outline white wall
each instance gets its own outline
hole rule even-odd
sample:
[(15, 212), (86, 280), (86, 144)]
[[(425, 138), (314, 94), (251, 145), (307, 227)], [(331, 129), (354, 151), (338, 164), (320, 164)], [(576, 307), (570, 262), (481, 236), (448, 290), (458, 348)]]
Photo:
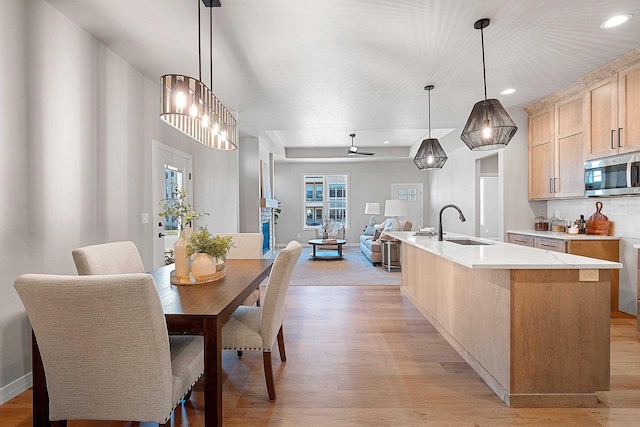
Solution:
[(94, 243), (126, 239), (136, 242), (147, 269), (152, 267), (152, 244), (158, 220), (152, 217), (149, 224), (141, 224), (141, 213), (153, 211), (151, 163), (153, 139), (194, 155), (194, 201), (195, 209), (213, 211), (212, 219), (231, 231), (238, 228), (237, 155), (204, 149), (199, 144), (159, 120), (159, 84), (149, 80), (42, 0), (5, 0), (0, 18), (0, 149), (0, 221), (3, 225), (0, 235), (0, 401), (10, 397), (7, 385), (24, 377), (31, 370), (30, 353), (30, 329), (23, 307), (13, 288), (14, 278), (23, 273), (76, 274), (70, 251), (74, 248)]
[(620, 272), (619, 297), (619, 309), (630, 314), (637, 315), (637, 277), (638, 259), (637, 250), (633, 248), (633, 244), (640, 244), (640, 197), (628, 197), (594, 198), (570, 200), (549, 201), (547, 215), (551, 218), (558, 210), (561, 218), (569, 220), (579, 219), (581, 213), (587, 220), (596, 210), (595, 204), (598, 200), (603, 203), (602, 213), (607, 216), (609, 220), (614, 222), (614, 235), (621, 237), (620, 244), (620, 261), (625, 266)]
[[(424, 183), (425, 193), (428, 193), (428, 177), (426, 173), (418, 170), (411, 160), (405, 161), (369, 162), (311, 163), (275, 162), (275, 195), (281, 202), (281, 212), (275, 229), (276, 245), (281, 246), (294, 239), (304, 243), (316, 236), (313, 230), (303, 229), (304, 210), (303, 205), (303, 174), (349, 174), (350, 203), (348, 207), (351, 225), (346, 234), (348, 245), (357, 245), (364, 228), (368, 223), (370, 216), (364, 213), (366, 202), (378, 202), (384, 211), (384, 202), (391, 197), (391, 183)], [(428, 201), (425, 195), (424, 211), (428, 210)], [(377, 220), (382, 221), (382, 215), (376, 215)], [(414, 224), (414, 230), (419, 225)]]
[[(447, 153), (448, 159), (444, 167), (440, 170), (430, 172), (431, 185), (429, 218), (431, 226), (437, 227), (439, 212), (442, 206), (452, 203), (460, 207), (465, 215), (467, 221), (461, 224), (455, 211), (449, 209), (443, 213), (443, 230), (469, 235), (475, 235), (476, 213), (476, 177), (475, 160), (498, 153), (499, 193), (499, 208), (502, 212), (503, 222), (499, 235), (500, 240), (504, 240), (508, 229), (530, 229), (535, 216), (546, 211), (546, 202), (529, 202), (527, 194), (527, 172), (528, 168), (527, 155), (527, 116), (523, 109), (509, 109), (508, 112), (518, 127), (518, 131), (506, 147), (496, 151), (471, 151), (463, 143), (462, 147)], [(452, 139), (459, 138), (459, 133), (455, 132), (443, 138), (443, 146), (451, 145)]]

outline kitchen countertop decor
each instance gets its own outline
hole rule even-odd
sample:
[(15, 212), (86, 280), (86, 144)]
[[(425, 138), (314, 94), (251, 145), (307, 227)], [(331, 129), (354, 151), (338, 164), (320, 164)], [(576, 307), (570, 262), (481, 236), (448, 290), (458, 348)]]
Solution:
[(588, 235), (584, 234), (572, 234), (564, 232), (545, 231), (525, 230), (508, 230), (507, 233), (524, 235), (536, 237), (541, 237), (557, 239), (568, 240), (620, 240), (619, 236)]

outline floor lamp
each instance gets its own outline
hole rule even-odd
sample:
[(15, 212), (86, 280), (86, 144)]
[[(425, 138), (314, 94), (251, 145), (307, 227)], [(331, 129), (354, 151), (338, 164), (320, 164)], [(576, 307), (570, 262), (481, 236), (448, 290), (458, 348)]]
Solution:
[(375, 215), (379, 215), (380, 213), (380, 205), (379, 203), (375, 203), (367, 202), (365, 206), (365, 214), (369, 214), (370, 216), (371, 214), (368, 226), (374, 226), (375, 224)]
[(405, 217), (409, 215), (409, 206), (406, 200), (393, 199), (385, 201), (385, 217), (392, 217), (394, 218), (392, 227), (392, 231), (400, 231), (400, 223), (398, 217)]

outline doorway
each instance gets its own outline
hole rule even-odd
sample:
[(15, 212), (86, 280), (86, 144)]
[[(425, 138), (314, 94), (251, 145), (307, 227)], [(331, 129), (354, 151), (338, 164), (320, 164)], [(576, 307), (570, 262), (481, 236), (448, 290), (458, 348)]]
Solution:
[(423, 226), (423, 183), (407, 183), (405, 184), (392, 184), (391, 193), (393, 199), (398, 199), (407, 201), (409, 208), (409, 213), (407, 220), (411, 221), (414, 229), (418, 229)]
[(179, 228), (177, 222), (171, 219), (167, 220), (158, 216), (161, 210), (160, 201), (163, 199), (176, 197), (176, 186), (179, 190), (185, 187), (189, 203), (193, 204), (192, 168), (192, 156), (188, 154), (154, 140), (153, 145), (153, 198), (154, 202), (153, 239), (153, 253), (154, 269), (165, 265), (165, 256), (171, 252), (179, 234)]
[(476, 213), (475, 236), (493, 240), (500, 240), (500, 235), (501, 213), (499, 195), (499, 177), (498, 154), (494, 154), (476, 160)]

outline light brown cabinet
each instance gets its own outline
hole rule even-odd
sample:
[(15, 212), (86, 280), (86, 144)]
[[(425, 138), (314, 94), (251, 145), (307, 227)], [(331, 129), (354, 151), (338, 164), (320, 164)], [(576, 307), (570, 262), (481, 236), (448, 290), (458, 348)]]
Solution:
[[(592, 241), (584, 238), (577, 239), (573, 239), (569, 236), (565, 239), (536, 236), (514, 233), (508, 233), (508, 242), (525, 246), (532, 246), (536, 248), (558, 252), (566, 253), (617, 262), (619, 262), (619, 240), (605, 240), (594, 238)], [(619, 270), (611, 270), (610, 283), (611, 281), (611, 311), (618, 311), (619, 289)]]
[(529, 119), (529, 199), (545, 199), (582, 196), (584, 192), (583, 176), (584, 144), (583, 134), (584, 124), (583, 94), (578, 94), (559, 101), (553, 105), (531, 115)]
[(640, 150), (640, 64), (635, 64), (588, 85), (585, 95), (587, 116), (588, 144), (585, 144), (585, 158), (590, 159), (597, 158)]

